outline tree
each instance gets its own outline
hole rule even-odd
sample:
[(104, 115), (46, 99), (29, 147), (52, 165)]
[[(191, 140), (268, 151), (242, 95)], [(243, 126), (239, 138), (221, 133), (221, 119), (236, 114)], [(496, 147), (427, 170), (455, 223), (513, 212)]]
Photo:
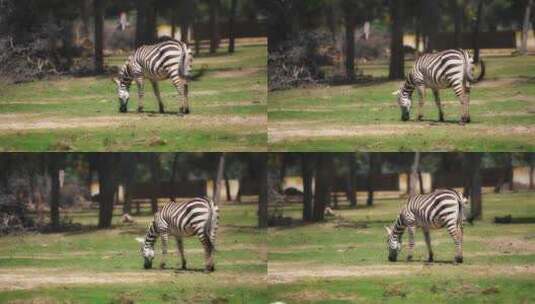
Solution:
[(215, 184), (214, 187), (213, 199), (216, 204), (219, 204), (221, 189), (221, 183), (223, 178), (223, 174), (225, 165), (225, 157), (224, 153), (220, 153), (219, 158), (216, 178), (214, 181)]
[(355, 22), (355, 18), (351, 10), (346, 10), (344, 15), (345, 35), (345, 64), (346, 78), (351, 81), (355, 79), (355, 68), (354, 64), (355, 58), (355, 30), (356, 26)]
[(118, 156), (120, 157), (119, 163), (120, 167), (121, 178), (123, 185), (124, 192), (123, 213), (126, 214), (131, 214), (132, 193), (132, 189), (134, 182), (134, 178), (136, 174), (136, 166), (137, 164), (134, 153), (122, 153)]
[[(160, 154), (154, 153), (152, 153), (148, 154), (149, 168), (150, 166), (151, 182), (155, 185), (160, 186), (161, 182), (161, 165)], [(151, 198), (151, 210), (153, 214), (157, 212), (158, 210), (158, 198), (153, 192), (153, 196)]]
[(94, 44), (95, 48), (94, 53), (94, 59), (95, 71), (100, 74), (104, 72), (103, 59), (103, 11), (104, 9), (103, 4), (103, 0), (94, 0), (94, 10), (95, 32), (94, 36), (95, 40)]
[(267, 157), (266, 153), (261, 153), (257, 155), (258, 163), (257, 161), (257, 166), (259, 173), (259, 183), (260, 183), (259, 187), (260, 191), (259, 195), (258, 212), (258, 228), (268, 228), (268, 185), (267, 176), (268, 174)]
[(369, 160), (368, 183), (368, 196), (367, 203), (368, 207), (373, 205), (374, 187), (374, 179), (375, 181), (377, 174), (378, 176), (381, 172), (381, 158), (379, 154), (380, 153), (369, 153)]
[(467, 186), (464, 187), (468, 190), (467, 196), (470, 198), (471, 209), (471, 213), (468, 220), (478, 220), (482, 218), (482, 193), (481, 189), (482, 185), (481, 174), (481, 153), (465, 153), (465, 166), (468, 171)]
[(354, 152), (347, 154), (347, 160), (349, 169), (348, 172), (348, 198), (350, 205), (351, 208), (355, 208), (357, 204), (356, 187), (356, 170), (357, 172), (356, 163), (356, 157)]
[(521, 46), (520, 53), (525, 55), (528, 51), (527, 45), (528, 39), (528, 33), (529, 29), (530, 21), (531, 8), (533, 4), (533, 0), (527, 0), (525, 8), (523, 24), (522, 29), (522, 42)]
[(307, 222), (312, 220), (312, 201), (313, 199), (312, 186), (314, 171), (313, 164), (314, 158), (313, 154), (309, 153), (303, 153), (301, 156), (302, 175), (303, 185), (303, 221)]
[[(420, 156), (420, 152), (415, 152), (414, 155), (414, 159), (413, 164), (411, 168), (411, 173), (409, 179), (409, 195), (413, 195), (417, 194), (417, 184), (419, 180), (419, 176)], [(422, 191), (422, 189), (419, 190)]]
[(236, 0), (231, 0), (230, 14), (229, 19), (229, 41), (228, 52), (230, 53), (234, 53), (235, 49), (235, 22), (237, 11), (237, 7), (238, 1)]
[(114, 166), (115, 166), (117, 160), (115, 154), (111, 153), (99, 153), (94, 155), (95, 166), (98, 172), (99, 190), (99, 215), (98, 228), (102, 229), (111, 228), (113, 213), (114, 198), (116, 190), (116, 182)]
[(460, 8), (459, 7), (458, 0), (449, 0), (449, 5), (453, 21), (454, 21), (454, 48), (456, 48), (460, 47), (461, 27), (462, 12)]
[(219, 0), (210, 0), (209, 14), (210, 34), (210, 54), (215, 54), (219, 45), (219, 29), (218, 25), (219, 11), (219, 7), (220, 5)]
[(403, 39), (403, 12), (402, 14), (403, 5), (402, 0), (390, 0), (390, 13), (392, 21), (391, 24), (391, 39), (390, 54), (389, 79), (404, 79), (404, 62)]
[(312, 211), (312, 221), (317, 222), (323, 220), (326, 206), (330, 204), (330, 197), (333, 173), (333, 159), (331, 154), (327, 153), (319, 153), (316, 157), (315, 189), (313, 210)]
[(474, 51), (474, 55), (473, 59), (474, 63), (479, 63), (480, 52), (479, 41), (479, 36), (483, 11), (483, 8), (484, 0), (479, 0), (476, 16), (473, 27), (473, 33), (472, 42)]
[(62, 164), (63, 155), (58, 153), (52, 153), (48, 161), (49, 165), (48, 169), (51, 182), (50, 205), (50, 211), (51, 225), (53, 230), (56, 231), (60, 228), (60, 214), (59, 210), (60, 200), (60, 172)]
[(135, 34), (136, 32), (135, 44), (137, 48), (145, 43), (145, 21), (146, 1), (144, 0), (136, 0), (136, 29)]

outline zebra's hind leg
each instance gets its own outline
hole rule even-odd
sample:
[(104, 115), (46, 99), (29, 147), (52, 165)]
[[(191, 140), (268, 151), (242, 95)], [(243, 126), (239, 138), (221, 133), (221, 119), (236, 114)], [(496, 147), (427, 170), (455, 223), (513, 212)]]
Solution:
[(416, 227), (414, 226), (410, 226), (408, 227), (409, 245), (408, 252), (407, 261), (412, 261), (413, 257), (413, 253), (415, 244), (415, 233)]
[(166, 232), (162, 232), (161, 235), (161, 239), (162, 245), (161, 243), (162, 251), (162, 260), (160, 264), (160, 268), (163, 269), (165, 268), (167, 256), (167, 252), (168, 246), (167, 248), (168, 242), (168, 233)]
[(138, 92), (138, 107), (137, 111), (139, 112), (143, 112), (144, 104), (143, 106), (144, 88), (144, 81), (142, 77), (137, 77), (135, 80), (137, 86)]
[(434, 260), (433, 253), (432, 249), (431, 244), (430, 232), (428, 228), (424, 228), (423, 231), (424, 237), (428, 251), (428, 262), (433, 262)]
[(459, 226), (455, 226), (453, 225), (447, 228), (450, 235), (454, 241), (456, 249), (456, 254), (454, 260), (455, 263), (461, 263), (463, 262), (462, 243), (462, 230)]
[(423, 108), (425, 101), (425, 87), (423, 86), (418, 86), (417, 88), (419, 99), (418, 105), (417, 120), (421, 121), (423, 118)]
[(207, 244), (204, 245), (205, 255), (205, 272), (212, 272), (215, 270), (213, 256), (214, 252), (214, 248), (210, 241), (207, 241)]
[(177, 75), (172, 75), (172, 82), (176, 89), (178, 94), (181, 101), (181, 106), (180, 106), (178, 114), (180, 115), (185, 114), (189, 114), (190, 112), (189, 108), (188, 93), (188, 87), (187, 80)]
[(178, 253), (180, 254), (181, 260), (181, 268), (182, 270), (186, 270), (187, 268), (187, 263), (185, 258), (183, 245), (183, 241), (181, 237), (177, 236), (176, 238)]
[(461, 111), (461, 115), (460, 124), (463, 125), (470, 122), (471, 121), (469, 113), (469, 89), (466, 89), (466, 92), (462, 92), (459, 97), (461, 104), (462, 109)]
[(157, 81), (151, 80), (152, 85), (154, 93), (158, 102), (159, 110), (160, 113), (164, 113), (164, 105), (161, 99), (158, 83)]
[(436, 105), (438, 109), (439, 115), (439, 120), (440, 122), (444, 122), (444, 116), (442, 107), (439, 92), (439, 90), (435, 89), (433, 89), (433, 92)]

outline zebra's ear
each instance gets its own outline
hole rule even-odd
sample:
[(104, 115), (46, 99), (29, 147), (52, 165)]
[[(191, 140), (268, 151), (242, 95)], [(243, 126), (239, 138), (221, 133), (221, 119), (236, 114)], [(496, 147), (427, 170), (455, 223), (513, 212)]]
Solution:
[(136, 237), (135, 240), (142, 244), (144, 243), (144, 239), (140, 237)]
[(392, 231), (390, 227), (386, 226), (385, 227), (385, 228), (388, 234), (390, 235)]
[(112, 83), (113, 81), (116, 85), (120, 85), (120, 82), (118, 78), (117, 77), (113, 77), (112, 79), (111, 77)]
[(394, 95), (394, 96), (399, 94), (400, 90), (399, 89), (397, 90), (393, 92), (392, 91), (392, 95)]

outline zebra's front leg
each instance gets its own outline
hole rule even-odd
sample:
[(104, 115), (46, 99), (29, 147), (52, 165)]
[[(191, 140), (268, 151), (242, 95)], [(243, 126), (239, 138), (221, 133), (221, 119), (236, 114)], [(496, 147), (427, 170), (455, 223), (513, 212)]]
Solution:
[(456, 248), (456, 254), (454, 260), (455, 263), (463, 263), (463, 252), (462, 248), (463, 236), (463, 232), (461, 227), (457, 226), (454, 226), (447, 230), (454, 241)]
[(162, 251), (162, 260), (160, 264), (160, 268), (163, 269), (165, 268), (167, 258), (168, 242), (168, 233), (166, 232), (162, 232), (161, 235), (161, 239), (162, 245), (161, 243)]
[(409, 244), (408, 252), (407, 261), (412, 261), (413, 257), (413, 253), (415, 244), (415, 233), (416, 227), (414, 226), (410, 226), (407, 228), (408, 232)]
[(423, 118), (423, 108), (425, 101), (425, 87), (423, 86), (418, 86), (417, 88), (419, 99), (418, 105), (417, 120), (421, 121)]
[(426, 245), (428, 250), (428, 262), (433, 262), (434, 260), (433, 253), (432, 249), (431, 244), (430, 232), (428, 228), (423, 228), (423, 232), (425, 240)]
[(187, 268), (187, 263), (185, 257), (183, 245), (183, 240), (181, 237), (177, 236), (176, 239), (178, 252), (181, 258), (181, 268), (182, 270), (186, 270)]
[(144, 82), (143, 77), (137, 77), (135, 80), (137, 86), (138, 92), (138, 107), (137, 111), (139, 112), (143, 112), (144, 104), (143, 106), (144, 88)]
[(444, 116), (442, 107), (439, 92), (439, 90), (435, 89), (433, 89), (433, 91), (435, 102), (439, 112), (439, 120), (440, 122), (444, 122)]
[(158, 83), (157, 81), (153, 80), (151, 80), (151, 82), (155, 96), (157, 100), (159, 108), (159, 111), (160, 113), (164, 113), (164, 105), (161, 99)]

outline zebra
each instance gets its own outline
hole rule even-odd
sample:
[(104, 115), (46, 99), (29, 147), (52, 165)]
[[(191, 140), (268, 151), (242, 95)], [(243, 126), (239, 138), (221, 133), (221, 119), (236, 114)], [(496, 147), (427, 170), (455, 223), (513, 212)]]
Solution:
[(451, 189), (439, 189), (430, 193), (410, 196), (405, 206), (402, 207), (399, 215), (391, 227), (386, 226), (388, 239), (387, 240), (389, 254), (388, 258), (391, 262), (395, 262), (401, 249), (402, 235), (407, 227), (409, 235), (409, 246), (407, 260), (412, 261), (413, 249), (415, 244), (414, 237), (415, 231), (417, 227), (422, 227), (428, 251), (428, 262), (433, 262), (433, 252), (431, 248), (430, 229), (437, 229), (446, 226), (449, 233), (454, 241), (456, 248), (455, 263), (462, 263), (463, 259), (462, 248), (464, 211), (467, 200), (462, 194), (455, 190)]
[(137, 240), (142, 243), (141, 252), (144, 259), (144, 268), (148, 269), (152, 268), (152, 263), (155, 255), (154, 250), (154, 246), (158, 236), (160, 236), (162, 244), (162, 253), (163, 257), (159, 268), (165, 268), (167, 252), (167, 247), (169, 234), (174, 235), (177, 243), (177, 248), (181, 258), (181, 269), (186, 270), (186, 261), (183, 248), (183, 237), (188, 237), (196, 234), (204, 248), (205, 256), (205, 272), (213, 272), (215, 268), (213, 256), (215, 251), (215, 244), (216, 232), (218, 228), (219, 212), (218, 208), (212, 200), (204, 198), (195, 198), (188, 201), (177, 203), (179, 202), (172, 201), (167, 204), (158, 212), (154, 216), (154, 220), (150, 225), (144, 239), (138, 238)]
[(159, 105), (159, 112), (164, 114), (164, 106), (160, 94), (158, 85), (158, 81), (170, 78), (182, 100), (182, 104), (179, 110), (179, 115), (190, 114), (188, 96), (188, 79), (191, 74), (192, 64), (193, 58), (191, 49), (184, 43), (169, 37), (161, 37), (158, 43), (151, 45), (143, 45), (136, 49), (132, 55), (130, 55), (124, 65), (119, 70), (119, 76), (113, 79), (117, 86), (120, 105), (119, 112), (126, 112), (129, 99), (129, 88), (132, 82), (135, 81), (138, 89), (139, 104), (138, 105), (138, 112), (143, 112), (144, 82), (144, 77), (148, 78), (152, 84), (153, 90)]
[[(424, 54), (418, 58), (410, 72), (409, 72), (405, 81), (398, 90), (392, 93), (397, 97), (397, 102), (401, 109), (401, 119), (405, 121), (409, 120), (412, 101), (411, 98), (415, 88), (418, 92), (419, 98), (417, 119), (422, 121), (423, 117), (422, 111), (425, 95), (425, 88), (431, 88), (434, 94), (435, 102), (439, 112), (439, 121), (444, 122), (444, 115), (439, 94), (440, 89), (448, 88), (452, 87), (461, 104), (461, 113), (460, 124), (463, 125), (470, 122), (469, 107), (470, 84), (479, 81), (473, 78), (472, 73), (473, 60), (468, 51), (459, 49), (451, 49), (440, 52)], [(484, 74), (484, 66), (481, 60), (482, 75)]]

